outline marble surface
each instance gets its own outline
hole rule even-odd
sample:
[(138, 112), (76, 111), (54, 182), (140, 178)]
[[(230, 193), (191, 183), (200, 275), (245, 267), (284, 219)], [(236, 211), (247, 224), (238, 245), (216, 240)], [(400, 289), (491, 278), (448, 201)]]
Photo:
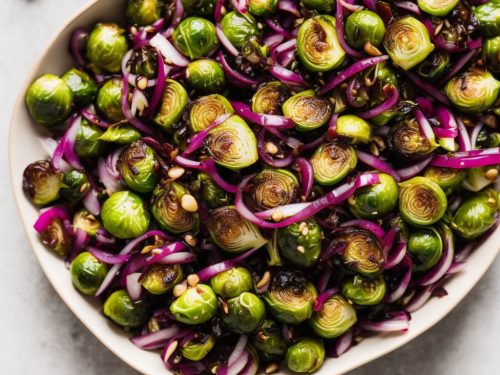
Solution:
[[(55, 375), (64, 374), (136, 374), (95, 339), (62, 302), (44, 276), (26, 241), (13, 201), (8, 175), (7, 154), (8, 127), (11, 109), (26, 73), (46, 44), (67, 18), (86, 4), (86, 0), (1, 0), (0, 22), (4, 30), (0, 35), (0, 45), (2, 53), (0, 60), (0, 184), (0, 230), (2, 262), (0, 262), (0, 295), (2, 302), (0, 312), (2, 331), (0, 335), (0, 374), (23, 374)], [(442, 375), (465, 374), (494, 374), (500, 372), (500, 357), (497, 350), (500, 345), (500, 259), (497, 259), (483, 279), (454, 311), (431, 330), (397, 351), (354, 371), (349, 375), (388, 374), (438, 374)]]

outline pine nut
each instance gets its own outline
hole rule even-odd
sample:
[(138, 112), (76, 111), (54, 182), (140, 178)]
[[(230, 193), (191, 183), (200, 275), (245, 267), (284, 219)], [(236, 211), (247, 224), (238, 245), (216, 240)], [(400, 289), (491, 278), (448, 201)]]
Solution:
[(197, 212), (198, 210), (198, 204), (196, 200), (193, 196), (189, 194), (186, 194), (181, 197), (181, 205), (184, 210), (188, 212)]

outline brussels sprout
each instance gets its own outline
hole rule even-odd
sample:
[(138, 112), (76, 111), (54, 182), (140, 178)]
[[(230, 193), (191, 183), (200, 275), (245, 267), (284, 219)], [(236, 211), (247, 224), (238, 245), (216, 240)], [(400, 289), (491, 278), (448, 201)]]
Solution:
[(191, 14), (203, 16), (212, 16), (215, 8), (216, 0), (181, 0), (183, 6), (185, 10)]
[(410, 235), (407, 248), (408, 252), (411, 256), (414, 262), (413, 269), (418, 272), (427, 270), (435, 266), (442, 256), (443, 244), (441, 236), (437, 230), (432, 227), (427, 227), (414, 229)]
[(365, 219), (375, 220), (383, 217), (390, 213), (397, 206), (398, 192), (398, 185), (392, 176), (383, 173), (379, 173), (380, 183), (359, 189), (354, 194), (353, 199), (349, 200), (349, 207), (352, 213), (357, 217)]
[(143, 275), (140, 281), (143, 287), (152, 294), (157, 295), (163, 294), (171, 290), (174, 286), (182, 281), (183, 277), (183, 268), (179, 265), (174, 265), (154, 264), (149, 267)]
[(89, 122), (85, 119), (82, 119), (76, 138), (75, 143), (75, 150), (80, 157), (85, 158), (95, 158), (99, 157), (102, 153), (104, 148), (104, 144), (100, 139), (103, 133), (103, 130), (97, 126)]
[(122, 111), (121, 99), (122, 95), (122, 80), (118, 78), (114, 78), (109, 80), (102, 86), (97, 95), (96, 104), (98, 111), (105, 117), (109, 120), (113, 122), (117, 122), (123, 120), (125, 117)]
[(430, 225), (436, 223), (445, 213), (447, 206), (447, 199), (445, 194), (439, 185), (431, 179), (424, 177), (418, 176), (400, 183), (399, 204), (400, 213), (404, 220), (413, 225)]
[(483, 126), (478, 135), (476, 142), (476, 147), (481, 148), (491, 148), (500, 146), (500, 133), (497, 132), (492, 130), (487, 127)]
[(450, 56), (447, 52), (440, 50), (434, 50), (427, 58), (418, 65), (417, 69), (417, 73), (430, 81), (434, 81), (440, 78), (449, 71), (450, 65)]
[(257, 37), (252, 37), (246, 40), (241, 49), (241, 55), (248, 61), (252, 64), (257, 65), (269, 65), (272, 63), (268, 60), (270, 52), (269, 46), (265, 44)]
[(369, 277), (373, 277), (378, 275), (383, 271), (385, 262), (385, 257), (381, 243), (374, 234), (364, 229), (352, 226), (344, 228), (334, 235), (333, 240), (335, 244), (346, 244), (346, 247), (340, 256), (342, 264), (348, 269), (359, 274)]
[(102, 221), (105, 229), (115, 237), (125, 239), (137, 237), (145, 233), (148, 228), (150, 221), (150, 213), (146, 210), (141, 198), (137, 195), (129, 191), (122, 191), (112, 194), (104, 203), (101, 214)]
[(260, 34), (256, 19), (252, 15), (248, 14), (244, 15), (234, 11), (233, 11), (226, 14), (223, 18), (220, 23), (222, 30), (226, 36), (235, 47), (240, 48), (242, 47), (246, 40), (254, 36), (258, 36)]
[(450, 12), (459, 2), (459, 0), (418, 0), (417, 3), (419, 8), (423, 11), (434, 16), (444, 16)]
[(159, 164), (152, 148), (142, 141), (139, 140), (133, 143), (124, 150), (120, 157), (119, 163), (118, 163), (120, 174), (127, 185), (134, 190), (141, 193), (146, 193), (153, 190), (157, 184)]
[(349, 300), (360, 306), (365, 306), (376, 305), (381, 303), (386, 293), (386, 283), (384, 278), (382, 275), (374, 279), (367, 279), (357, 275), (345, 280), (342, 286), (342, 295)]
[(93, 70), (98, 73), (105, 72), (116, 73), (120, 72), (122, 59), (128, 50), (128, 46), (126, 36), (124, 35), (125, 30), (113, 23), (103, 23), (96, 25), (89, 35), (86, 49), (87, 57), (91, 62)]
[(201, 199), (210, 209), (214, 209), (229, 204), (231, 200), (229, 194), (224, 190), (219, 187), (208, 174), (199, 172), (197, 179), (192, 186), (198, 193)]
[[(487, 186), (495, 182), (498, 175), (499, 166), (485, 166), (481, 167), (473, 168), (465, 170), (460, 170), (465, 177), (465, 179), (462, 179), (462, 183), (461, 187), (467, 190), (474, 192), (478, 192)], [(494, 178), (488, 178), (490, 171), (492, 169)], [(495, 170), (497, 171), (495, 174)]]
[(103, 308), (104, 315), (109, 318), (117, 324), (124, 327), (136, 327), (140, 326), (146, 322), (148, 318), (148, 306), (143, 302), (138, 302), (134, 303), (126, 291), (122, 289), (114, 292), (108, 297), (104, 303)]
[(347, 300), (339, 294), (336, 294), (326, 300), (319, 311), (314, 313), (309, 322), (312, 328), (317, 335), (324, 338), (334, 338), (340, 336), (352, 327), (357, 321), (356, 311)]
[(307, 70), (317, 72), (329, 71), (339, 66), (343, 61), (345, 57), (345, 52), (342, 48), (339, 42), (336, 31), (336, 22), (334, 17), (327, 15), (320, 15), (308, 19), (300, 26), (297, 37), (297, 51), (299, 59)]
[(152, 24), (162, 17), (163, 0), (128, 0), (126, 12), (127, 21), (132, 24), (140, 26), (144, 26)]
[(173, 132), (173, 125), (180, 120), (189, 99), (186, 89), (178, 82), (167, 78), (165, 85), (158, 113), (154, 116), (153, 121), (165, 130), (169, 132)]
[(495, 79), (488, 71), (483, 71), (478, 69), (474, 69), (455, 76), (449, 80), (445, 87), (445, 91), (448, 97), (454, 106), (465, 113), (474, 114), (487, 110), (496, 102), (500, 88), (500, 82)]
[(130, 58), (127, 63), (130, 69), (130, 73), (151, 79), (156, 78), (158, 67), (158, 56), (156, 48), (149, 45), (145, 45), (138, 49), (133, 50)]
[(324, 346), (321, 340), (309, 338), (301, 338), (288, 348), (285, 361), (287, 366), (291, 371), (299, 373), (312, 373), (319, 369), (323, 364), (325, 357), (325, 351)]
[(62, 79), (67, 85), (70, 89), (72, 93), (73, 99), (76, 105), (80, 107), (86, 106), (92, 103), (96, 96), (98, 89), (96, 82), (86, 73), (80, 70), (72, 68), (62, 76)]
[(211, 95), (203, 96), (196, 99), (192, 104), (189, 113), (189, 121), (188, 125), (190, 130), (193, 132), (198, 132), (203, 130), (211, 124), (220, 116), (227, 114), (232, 114), (234, 111), (231, 104), (224, 96), (217, 94), (213, 94)]
[(305, 274), (301, 271), (288, 269), (276, 269), (273, 273), (270, 286), (264, 295), (264, 298), (272, 315), (279, 321), (284, 323), (297, 324), (306, 320), (311, 317), (313, 309), (313, 303), (317, 296), (317, 292), (313, 284), (307, 281)]
[(282, 335), (282, 331), (276, 322), (268, 319), (264, 319), (257, 331), (251, 336), (251, 342), (253, 346), (263, 354), (265, 358), (271, 361), (279, 360), (283, 358), (287, 350), (287, 344)]
[(50, 222), (50, 223), (41, 235), (40, 234), (41, 241), (44, 245), (53, 250), (58, 256), (65, 257), (69, 253), (72, 248), (73, 244), (73, 240), (72, 235), (67, 232), (66, 225), (58, 218), (56, 218)]
[(168, 180), (162, 180), (158, 186), (154, 189), (151, 200), (151, 211), (153, 216), (160, 227), (174, 234), (183, 233), (192, 230), (196, 232), (199, 224), (199, 215), (195, 212), (189, 212), (183, 208), (182, 201), (183, 197), (190, 194), (187, 188), (177, 182)]
[(218, 46), (218, 40), (215, 28), (212, 22), (203, 18), (197, 17), (189, 17), (182, 20), (175, 29), (172, 38), (174, 43), (179, 50), (181, 52), (192, 60), (206, 56)]
[(251, 273), (245, 267), (235, 267), (218, 274), (211, 279), (211, 286), (215, 293), (224, 298), (231, 298), (236, 297), (245, 292), (251, 291), (253, 288), (253, 282)]
[(332, 114), (332, 108), (330, 103), (327, 99), (316, 96), (314, 90), (306, 90), (296, 94), (285, 101), (282, 107), (283, 112), (285, 116), (291, 118), (297, 125), (297, 129), (301, 131), (309, 131), (320, 127), (326, 123), (330, 118)]
[(108, 271), (108, 267), (88, 252), (83, 252), (76, 257), (72, 262), (70, 268), (70, 273), (73, 284), (79, 291), (87, 295), (94, 295), (100, 286), (106, 276)]
[(71, 89), (63, 80), (56, 76), (51, 74), (45, 74), (32, 83), (26, 94), (26, 103), (33, 119), (40, 124), (49, 127), (62, 122), (68, 118), (70, 114), (73, 97)]
[(389, 24), (386, 31), (384, 41), (384, 47), (395, 65), (400, 67), (405, 70), (409, 70), (423, 61), (435, 48), (431, 41), (427, 29), (424, 24), (417, 19), (411, 16), (406, 16), (401, 18), (396, 19)]
[(187, 359), (193, 361), (200, 361), (212, 350), (214, 346), (216, 341), (214, 336), (209, 334), (202, 334), (197, 334), (197, 337), (187, 343), (181, 350), (182, 356)]
[(248, 204), (259, 211), (270, 209), (296, 202), (298, 198), (300, 189), (299, 182), (295, 175), (286, 169), (264, 169), (251, 180), (245, 193), (245, 199)]
[(267, 241), (260, 232), (257, 226), (244, 219), (233, 206), (223, 206), (212, 211), (210, 216), (206, 223), (206, 227), (213, 242), (219, 247), (226, 251), (230, 252), (237, 253), (254, 248), (258, 248), (264, 245)]
[(256, 16), (269, 16), (276, 12), (279, 0), (249, 0), (248, 5), (248, 9), (250, 13)]
[(217, 164), (233, 170), (238, 170), (249, 166), (253, 164), (258, 160), (257, 143), (255, 135), (245, 121), (237, 115), (233, 115), (220, 125), (210, 131), (206, 141), (206, 146), (209, 153), (213, 158)]
[(421, 133), (418, 123), (415, 118), (409, 117), (392, 126), (389, 131), (387, 138), (389, 148), (399, 156), (400, 156), (407, 160), (417, 160), (425, 157), (433, 152), (438, 147), (435, 143), (433, 144), (427, 139)]
[(486, 37), (500, 36), (500, 1), (496, 0), (490, 0), (484, 4), (477, 6), (473, 8), (474, 14), (479, 22), (480, 29)]
[(342, 136), (348, 138), (351, 144), (369, 143), (371, 141), (372, 131), (370, 124), (366, 121), (354, 115), (344, 115), (337, 118), (336, 131), (337, 135)]
[(337, 140), (322, 144), (316, 151), (315, 151), (310, 160), (314, 171), (314, 178), (317, 183), (324, 185), (334, 185), (342, 180), (356, 167), (357, 161), (357, 157), (353, 148), (345, 142)]
[(347, 18), (345, 25), (345, 34), (346, 40), (353, 48), (362, 48), (367, 43), (376, 46), (380, 45), (383, 41), (385, 32), (385, 26), (383, 21), (378, 14), (369, 10), (361, 10), (350, 14)]
[(60, 192), (61, 197), (63, 198), (70, 207), (74, 207), (83, 197), (88, 191), (90, 187), (88, 177), (85, 173), (75, 170), (73, 170), (65, 174), (63, 181), (65, 186)]
[(499, 215), (499, 200), (498, 193), (493, 189), (488, 189), (471, 196), (464, 201), (455, 213), (451, 222), (451, 227), (455, 233), (466, 240), (470, 240), (478, 237), (492, 227), (495, 223)]
[(190, 63), (187, 67), (186, 72), (186, 77), (190, 85), (194, 88), (202, 92), (209, 93), (214, 93), (219, 92), (225, 87), (225, 77), (224, 72), (220, 64), (213, 60), (209, 59), (200, 59)]
[(80, 229), (87, 233), (87, 235), (91, 236), (95, 236), (100, 228), (101, 230), (101, 224), (97, 218), (86, 209), (82, 208), (75, 213), (73, 217), (73, 226), (74, 230)]
[(100, 140), (103, 141), (116, 143), (122, 145), (128, 145), (134, 142), (139, 140), (142, 136), (140, 132), (136, 128), (131, 125), (118, 123), (110, 126), (106, 130), (100, 137)]
[(252, 98), (252, 111), (258, 113), (274, 115), (280, 115), (282, 105), (290, 95), (290, 92), (287, 86), (278, 81), (274, 81), (261, 84), (255, 93)]
[(47, 205), (60, 197), (60, 192), (61, 188), (65, 187), (63, 180), (64, 176), (62, 172), (55, 170), (48, 160), (43, 160), (41, 161), (33, 162), (26, 167), (23, 174), (23, 189), (25, 193), (30, 199), (33, 204), (38, 205)]
[(334, 0), (302, 0), (301, 2), (306, 8), (320, 12), (325, 13), (330, 13), (332, 12), (334, 8), (335, 2)]
[(466, 175), (466, 170), (462, 169), (455, 169), (449, 168), (428, 166), (424, 172), (424, 177), (426, 177), (437, 183), (447, 195), (451, 194), (462, 182)]
[(240, 334), (250, 333), (256, 330), (260, 325), (265, 315), (265, 306), (263, 301), (253, 293), (245, 292), (238, 296), (230, 299), (227, 302), (227, 312), (222, 310), (222, 320), (224, 325), (232, 332)]
[(321, 228), (313, 218), (312, 218), (300, 223), (295, 223), (283, 228), (279, 229), (278, 234), (278, 243), (281, 253), (287, 260), (292, 265), (300, 267), (309, 267), (316, 263), (321, 252), (323, 234)]
[(217, 297), (212, 289), (208, 285), (202, 284), (198, 284), (194, 287), (189, 287), (181, 296), (174, 300), (170, 306), (170, 310), (176, 320), (182, 323), (193, 325), (201, 324), (211, 319), (216, 315), (217, 309)]

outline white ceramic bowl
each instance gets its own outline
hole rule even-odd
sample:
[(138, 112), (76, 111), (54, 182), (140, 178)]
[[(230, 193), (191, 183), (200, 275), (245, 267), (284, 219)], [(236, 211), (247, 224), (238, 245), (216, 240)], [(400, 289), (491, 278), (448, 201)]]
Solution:
[[(31, 120), (24, 103), (24, 95), (30, 83), (43, 73), (61, 74), (73, 63), (67, 51), (71, 31), (80, 26), (90, 26), (99, 21), (119, 21), (124, 11), (125, 0), (94, 0), (63, 27), (47, 48), (28, 76), (14, 108), (10, 128), (10, 161), (11, 179), (17, 205), (21, 218), (35, 254), (49, 280), (62, 299), (87, 328), (109, 349), (132, 367), (145, 374), (162, 375), (167, 373), (157, 353), (140, 350), (129, 341), (127, 335), (102, 316), (99, 304), (77, 292), (72, 285), (69, 274), (60, 258), (56, 257), (41, 244), (32, 226), (37, 217), (37, 212), (24, 195), (22, 189), (22, 176), (25, 166), (36, 160), (46, 159), (47, 155), (39, 140), (43, 130)], [(422, 309), (412, 315), (409, 332), (401, 334), (381, 335), (364, 341), (337, 359), (329, 359), (317, 374), (332, 375), (344, 373), (392, 351), (410, 341), (434, 325), (453, 309), (478, 281), (492, 263), (500, 248), (500, 227), (468, 258), (466, 269), (445, 285), (449, 295), (441, 299), (432, 298)]]

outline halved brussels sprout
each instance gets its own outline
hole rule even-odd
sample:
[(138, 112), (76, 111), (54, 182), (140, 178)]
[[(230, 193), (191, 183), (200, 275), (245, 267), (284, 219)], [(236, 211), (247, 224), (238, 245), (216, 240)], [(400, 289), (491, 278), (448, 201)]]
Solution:
[(301, 338), (288, 348), (285, 361), (287, 366), (291, 371), (299, 373), (312, 373), (319, 369), (323, 364), (325, 357), (325, 351), (324, 346), (321, 340), (309, 338)]
[(285, 101), (282, 107), (283, 112), (285, 116), (293, 120), (297, 125), (297, 129), (301, 131), (309, 131), (320, 127), (328, 121), (332, 115), (333, 111), (330, 103), (326, 98), (318, 97), (313, 90), (305, 90), (294, 95)]
[(178, 182), (167, 180), (162, 180), (158, 186), (154, 190), (151, 199), (151, 211), (154, 218), (160, 227), (172, 233), (178, 234), (193, 230), (196, 232), (199, 224), (199, 215), (195, 212), (189, 212), (182, 207), (182, 197), (190, 194), (189, 190)]
[(74, 213), (72, 225), (75, 230), (80, 229), (87, 233), (87, 235), (91, 236), (95, 236), (98, 230), (101, 229), (101, 224), (97, 218), (86, 209), (83, 208)]
[(380, 183), (358, 189), (354, 194), (353, 199), (349, 200), (349, 207), (351, 211), (356, 217), (373, 220), (379, 219), (390, 213), (397, 206), (398, 194), (398, 185), (392, 176), (383, 173), (379, 173)]
[(346, 142), (339, 140), (335, 140), (324, 144), (323, 144), (315, 151), (310, 160), (314, 171), (314, 178), (317, 183), (324, 185), (334, 185), (342, 180), (356, 167), (357, 161), (357, 157), (353, 148)]
[(424, 172), (424, 176), (432, 180), (438, 184), (447, 195), (454, 191), (463, 181), (466, 175), (466, 170), (462, 169), (457, 169), (440, 167), (428, 166)]
[(83, 158), (95, 158), (99, 157), (102, 153), (104, 149), (105, 144), (101, 141), (101, 137), (104, 131), (99, 127), (89, 122), (85, 119), (82, 119), (76, 138), (74, 148), (78, 155)]
[(211, 286), (215, 293), (224, 298), (231, 298), (236, 297), (245, 292), (251, 291), (253, 288), (253, 282), (251, 273), (245, 267), (235, 267), (220, 273), (211, 279)]
[(438, 50), (434, 50), (425, 60), (420, 63), (416, 69), (418, 74), (423, 77), (430, 81), (434, 81), (440, 78), (449, 71), (450, 65), (450, 55), (446, 51)]
[(23, 174), (23, 189), (25, 193), (30, 199), (33, 204), (38, 205), (47, 205), (60, 197), (60, 190), (65, 186), (63, 182), (64, 174), (61, 172), (54, 169), (51, 163), (47, 160), (43, 160), (41, 161), (33, 162), (26, 167)]
[(151, 79), (156, 78), (158, 66), (158, 56), (156, 48), (149, 45), (145, 45), (138, 49), (134, 49), (127, 63), (130, 69), (130, 73)]
[(306, 8), (324, 13), (330, 13), (334, 10), (335, 0), (302, 0), (301, 2)]
[(306, 320), (311, 317), (313, 310), (313, 304), (317, 296), (317, 291), (313, 284), (308, 281), (304, 273), (298, 270), (284, 269), (274, 269), (270, 286), (264, 295), (264, 298), (272, 315), (279, 321), (284, 323), (297, 324)]
[(65, 174), (63, 181), (65, 187), (61, 189), (60, 194), (64, 201), (70, 207), (74, 207), (83, 197), (88, 191), (90, 187), (88, 176), (83, 172), (76, 170), (72, 170)]
[(482, 52), (482, 58), (485, 62), (486, 66), (490, 71), (498, 73), (500, 72), (500, 36), (499, 36), (486, 40), (483, 45)]
[(210, 209), (214, 209), (223, 206), (228, 205), (231, 201), (229, 194), (224, 190), (220, 188), (208, 174), (204, 173), (199, 173), (197, 180), (192, 183), (192, 189), (196, 191), (201, 199)]
[(336, 131), (337, 135), (349, 138), (350, 144), (358, 144), (362, 143), (366, 144), (371, 141), (372, 131), (370, 124), (366, 121), (357, 116), (353, 115), (344, 115), (337, 118)]
[(418, 0), (417, 3), (419, 8), (423, 11), (434, 16), (444, 16), (450, 12), (459, 2), (459, 0)]
[(68, 86), (72, 93), (74, 102), (78, 106), (83, 107), (92, 103), (98, 91), (97, 83), (86, 73), (80, 70), (72, 68), (64, 74), (61, 78)]
[(405, 70), (409, 70), (420, 63), (433, 51), (435, 47), (432, 43), (427, 29), (424, 24), (417, 19), (411, 16), (407, 16), (396, 19), (390, 23), (385, 34), (384, 43), (384, 47), (395, 65), (400, 67)]
[(65, 81), (54, 75), (50, 74), (45, 74), (33, 82), (26, 93), (26, 103), (33, 119), (39, 124), (49, 127), (60, 123), (67, 119), (70, 115), (73, 98), (72, 91)]
[(263, 301), (253, 293), (245, 292), (238, 296), (230, 299), (226, 302), (228, 308), (227, 312), (223, 310), (221, 318), (223, 323), (230, 331), (240, 334), (250, 333), (256, 330), (260, 325), (265, 315), (265, 306)]
[(164, 5), (162, 0), (128, 0), (126, 12), (127, 21), (131, 24), (140, 26), (144, 26), (152, 24), (158, 20), (162, 17), (162, 10)]
[(311, 218), (303, 222), (298, 222), (278, 230), (278, 243), (280, 251), (284, 258), (292, 265), (300, 267), (309, 267), (316, 263), (321, 252), (323, 235), (321, 228), (314, 219)]
[(427, 227), (414, 229), (410, 235), (407, 249), (414, 262), (413, 269), (416, 271), (424, 271), (429, 269), (436, 265), (442, 255), (443, 243), (441, 236), (437, 230), (432, 227)]
[(104, 315), (106, 316), (119, 325), (125, 327), (131, 327), (131, 328), (140, 326), (146, 322), (148, 318), (148, 307), (145, 303), (140, 301), (134, 303), (126, 291), (122, 289), (114, 292), (108, 297), (104, 303), (103, 308)]
[(182, 347), (181, 352), (183, 357), (189, 360), (194, 361), (200, 361), (212, 350), (214, 346), (216, 341), (214, 336), (210, 334), (197, 333), (197, 337), (190, 341), (186, 345)]
[(206, 141), (206, 146), (209, 153), (213, 158), (217, 164), (233, 170), (238, 170), (249, 166), (253, 164), (258, 160), (257, 143), (255, 135), (245, 121), (237, 115), (233, 115), (220, 125), (210, 131)]
[(123, 120), (125, 117), (122, 110), (121, 100), (122, 94), (122, 80), (118, 78), (112, 78), (104, 83), (104, 84), (100, 89), (97, 95), (96, 104), (98, 110), (104, 117), (113, 122), (117, 122)]
[(152, 294), (157, 295), (163, 294), (171, 290), (176, 285), (182, 281), (183, 277), (183, 268), (179, 265), (153, 264), (145, 271), (140, 282), (145, 289)]
[(116, 143), (122, 145), (128, 145), (132, 143), (141, 139), (142, 135), (136, 128), (131, 125), (118, 123), (110, 126), (106, 130), (100, 137), (100, 140), (107, 142), (111, 142)]
[(279, 360), (283, 358), (287, 350), (287, 344), (282, 335), (282, 331), (277, 323), (268, 319), (264, 319), (257, 331), (251, 336), (251, 343), (263, 356), (266, 360), (273, 361)]
[[(465, 170), (461, 169), (462, 173), (466, 176), (464, 180), (463, 178), (461, 187), (469, 191), (474, 192), (478, 192), (489, 185), (495, 182), (497, 178), (497, 173), (500, 166), (487, 166), (472, 168)], [(488, 178), (489, 172), (492, 169), (494, 178)], [(496, 170), (497, 172), (493, 172)]]
[(447, 199), (445, 194), (439, 185), (431, 179), (424, 177), (418, 176), (400, 183), (399, 204), (400, 213), (404, 220), (413, 225), (430, 225), (435, 223), (441, 219), (445, 212), (447, 207)]
[(384, 277), (381, 275), (374, 279), (370, 279), (364, 278), (358, 275), (356, 275), (346, 280), (345, 280), (342, 286), (342, 294), (344, 297), (358, 305), (363, 306), (377, 305), (381, 303), (386, 293), (386, 283)]
[(119, 163), (118, 163), (120, 174), (127, 185), (134, 190), (141, 193), (146, 193), (152, 191), (155, 187), (157, 183), (158, 177), (159, 164), (156, 158), (155, 153), (152, 148), (142, 141), (139, 140), (133, 143), (124, 150), (120, 157)]
[(181, 0), (183, 6), (185, 10), (191, 14), (203, 16), (213, 16), (216, 0)]
[(290, 96), (290, 92), (287, 86), (278, 81), (273, 81), (261, 84), (255, 93), (252, 98), (252, 111), (257, 113), (275, 115), (280, 115), (282, 106), (286, 99)]
[(87, 295), (94, 295), (100, 286), (106, 276), (108, 271), (108, 267), (88, 252), (82, 252), (72, 262), (70, 268), (70, 273), (73, 284), (79, 291)]
[(223, 206), (212, 211), (210, 216), (206, 223), (206, 227), (213, 242), (219, 247), (228, 252), (237, 253), (263, 246), (267, 241), (260, 232), (257, 226), (243, 218), (238, 212), (234, 206)]
[(474, 14), (479, 22), (479, 25), (481, 30), (485, 36), (491, 37), (500, 35), (500, 1), (496, 0), (491, 0), (473, 8)]
[(128, 50), (128, 44), (124, 29), (114, 23), (101, 23), (96, 25), (89, 35), (86, 50), (87, 57), (91, 62), (93, 70), (98, 73), (106, 72), (113, 73), (118, 73), (121, 68), (121, 63), (124, 56)]
[(189, 113), (189, 121), (188, 125), (190, 130), (193, 132), (198, 132), (202, 131), (215, 121), (220, 116), (234, 113), (232, 105), (224, 96), (217, 94), (213, 94), (211, 95), (203, 96), (196, 99), (191, 105)]
[(186, 72), (186, 77), (190, 85), (194, 88), (202, 92), (209, 93), (221, 92), (225, 85), (225, 75), (223, 70), (219, 63), (210, 59), (200, 59), (190, 63), (187, 67)]
[(142, 200), (138, 195), (129, 191), (121, 191), (113, 194), (104, 202), (101, 213), (101, 216), (105, 229), (115, 237), (125, 239), (137, 237), (145, 233), (148, 228), (150, 220), (150, 214), (146, 209)]
[(251, 206), (259, 211), (261, 211), (296, 202), (298, 198), (300, 189), (299, 182), (295, 175), (286, 169), (271, 169), (269, 168), (262, 171), (251, 180), (245, 193), (245, 201)]
[(455, 76), (449, 80), (445, 87), (445, 91), (448, 97), (454, 106), (465, 113), (474, 114), (487, 110), (494, 104), (498, 96), (500, 88), (500, 82), (495, 79), (490, 72), (476, 69), (471, 70)]
[(297, 37), (297, 52), (300, 60), (307, 70), (315, 72), (329, 71), (339, 66), (343, 61), (345, 57), (345, 52), (342, 48), (339, 42), (336, 31), (336, 20), (332, 16), (326, 15), (320, 15), (308, 19), (300, 26)]
[(312, 328), (317, 335), (324, 338), (334, 338), (340, 336), (352, 327), (357, 321), (356, 311), (346, 299), (339, 294), (336, 294), (326, 300), (319, 311), (314, 313), (309, 322)]
[(172, 132), (173, 125), (180, 120), (189, 99), (186, 89), (178, 82), (171, 79), (167, 79), (165, 85), (158, 113), (154, 116), (153, 121), (167, 131)]
[(250, 13), (256, 16), (269, 16), (276, 12), (277, 7), (279, 0), (249, 0), (248, 5), (248, 9)]
[(415, 160), (423, 158), (433, 152), (437, 148), (437, 144), (433, 144), (425, 137), (421, 133), (418, 123), (415, 118), (409, 117), (397, 123), (390, 128), (387, 138), (388, 145), (391, 150), (392, 151), (408, 160)]
[(251, 14), (241, 14), (235, 11), (231, 11), (223, 17), (220, 24), (223, 32), (233, 45), (237, 48), (241, 48), (248, 39), (254, 36), (258, 36), (260, 33), (256, 20)]
[(208, 285), (202, 284), (197, 284), (196, 286), (188, 288), (181, 296), (174, 300), (170, 306), (170, 311), (179, 322), (191, 325), (195, 325), (204, 323), (213, 318), (217, 312), (217, 297), (212, 289)]
[(350, 14), (347, 18), (345, 25), (345, 34), (346, 40), (353, 48), (362, 48), (367, 43), (376, 46), (380, 45), (383, 41), (385, 33), (385, 27), (384, 22), (378, 14), (369, 10), (360, 10)]
[(198, 17), (189, 17), (182, 20), (176, 27), (172, 36), (173, 41), (176, 46), (183, 54), (191, 59), (195, 59), (207, 56), (212, 51), (217, 47), (218, 43), (215, 27), (212, 22), (206, 19)]
[(65, 257), (69, 253), (72, 248), (73, 244), (73, 238), (71, 234), (69, 234), (64, 223), (58, 218), (52, 220), (45, 230), (40, 236), (41, 242), (46, 246), (54, 251), (58, 256)]

